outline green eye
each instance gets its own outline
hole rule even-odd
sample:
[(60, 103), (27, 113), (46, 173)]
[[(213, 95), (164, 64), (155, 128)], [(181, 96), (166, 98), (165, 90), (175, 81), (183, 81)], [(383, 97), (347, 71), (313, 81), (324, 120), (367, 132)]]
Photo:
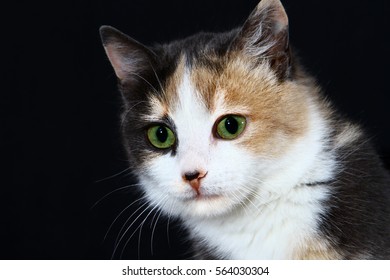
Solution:
[(245, 117), (240, 116), (236, 115), (229, 115), (222, 118), (217, 125), (217, 130), (216, 128), (217, 135), (223, 139), (230, 140), (234, 139), (240, 135), (243, 131), (246, 125), (246, 121)]
[(174, 134), (171, 129), (163, 125), (157, 125), (149, 128), (147, 132), (147, 135), (150, 142), (154, 147), (161, 149), (165, 149), (169, 148), (174, 145), (176, 139)]

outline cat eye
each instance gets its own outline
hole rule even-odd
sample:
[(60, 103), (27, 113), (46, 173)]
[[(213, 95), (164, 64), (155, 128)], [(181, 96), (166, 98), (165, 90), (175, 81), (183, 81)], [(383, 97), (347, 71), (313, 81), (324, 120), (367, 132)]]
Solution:
[(228, 115), (224, 117), (217, 123), (216, 130), (216, 132), (217, 136), (223, 139), (227, 140), (231, 140), (236, 138), (242, 133), (245, 128), (246, 124), (246, 120), (245, 117), (237, 115)]
[(171, 129), (163, 125), (157, 125), (150, 127), (147, 132), (147, 135), (148, 139), (153, 146), (159, 149), (167, 149), (173, 146), (176, 140), (175, 136)]

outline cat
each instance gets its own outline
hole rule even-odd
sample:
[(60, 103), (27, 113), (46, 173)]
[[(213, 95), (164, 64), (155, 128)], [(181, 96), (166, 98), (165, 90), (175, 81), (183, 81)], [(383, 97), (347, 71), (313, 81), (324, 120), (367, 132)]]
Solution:
[(289, 43), (288, 18), (280, 0), (261, 0), (242, 27), (223, 33), (200, 33), (181, 40), (147, 47), (110, 26), (101, 26), (100, 33), (105, 51), (117, 77), (124, 105), (122, 116), (123, 141), (128, 155), (128, 161), (148, 202), (168, 215), (178, 217), (189, 232), (196, 252), (193, 257), (203, 259), (390, 259), (390, 179), (370, 141), (360, 126), (342, 117), (326, 99), (315, 81), (301, 66)]

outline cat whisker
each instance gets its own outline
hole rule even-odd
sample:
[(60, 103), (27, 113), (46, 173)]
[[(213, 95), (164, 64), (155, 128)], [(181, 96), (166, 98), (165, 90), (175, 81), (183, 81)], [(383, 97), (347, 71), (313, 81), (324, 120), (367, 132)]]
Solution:
[[(246, 213), (247, 213), (247, 209), (250, 210), (248, 209), (252, 206), (259, 212), (260, 212), (259, 208), (253, 203), (251, 198), (255, 197), (257, 194), (253, 192), (251, 192), (253, 191), (245, 186), (243, 186), (239, 189), (237, 189), (237, 190), (241, 195), (241, 196), (245, 198), (240, 200), (242, 200), (243, 207)], [(240, 189), (249, 190), (248, 194), (243, 194), (243, 193)], [(250, 203), (245, 203), (245, 201), (248, 202)]]
[[(155, 213), (159, 213), (153, 227), (151, 235), (151, 242), (150, 240), (151, 246), (151, 255), (154, 255), (153, 246), (154, 236), (157, 224), (160, 217), (162, 213), (163, 212), (161, 208)], [(169, 200), (166, 200), (165, 205), (166, 203)]]
[(132, 105), (129, 109), (126, 110), (122, 116), (121, 125), (120, 123), (120, 128), (123, 128), (125, 120), (126, 120), (129, 113), (137, 106), (143, 103), (148, 104), (148, 102), (146, 101), (137, 101), (136, 103)]
[[(116, 217), (110, 225), (105, 235), (103, 240), (106, 240), (109, 233), (112, 229), (112, 228), (116, 222), (122, 215), (124, 212), (137, 202), (143, 199), (145, 199), (141, 197), (130, 204), (123, 209)], [(141, 208), (138, 208), (133, 214), (139, 210)], [(147, 203), (142, 204), (144, 205)], [(115, 243), (116, 245), (116, 240)]]
[[(127, 240), (124, 245), (121, 251), (120, 258), (121, 258), (127, 246), (131, 239), (139, 228), (142, 227), (145, 222), (154, 210), (160, 206), (160, 203), (159, 203), (152, 207), (150, 204), (143, 212), (142, 210), (142, 212), (127, 228), (122, 235), (117, 245), (118, 246), (121, 242), (126, 234), (134, 224), (147, 209), (148, 211), (148, 208), (152, 208), (149, 212), (144, 219), (133, 232)], [(161, 199), (164, 200), (165, 200), (168, 195), (166, 195)], [(113, 250), (116, 251), (117, 247)]]
[[(143, 226), (146, 221), (148, 217), (154, 210), (154, 207), (147, 216), (142, 222), (140, 225), (139, 231), (138, 242), (138, 259), (140, 259), (141, 240), (142, 240), (141, 238)], [(156, 224), (162, 212), (162, 208), (158, 209), (152, 219), (151, 224), (152, 226), (153, 222), (153, 221), (157, 213), (160, 212), (156, 220)], [(153, 239), (154, 229), (153, 229), (151, 237), (151, 255), (153, 255)], [(127, 244), (132, 237), (134, 235), (138, 228), (137, 227), (126, 243), (124, 247), (125, 248)], [(167, 196), (164, 197), (164, 198), (165, 199)], [(122, 253), (121, 256), (123, 253), (122, 251)]]
[(244, 185), (240, 185), (240, 188), (248, 192), (249, 193), (244, 196), (250, 195), (252, 197), (262, 199), (261, 195), (262, 194), (257, 191), (256, 190), (258, 186), (250, 187), (246, 185), (242, 184)]
[[(115, 245), (114, 254), (115, 252), (117, 247), (126, 233), (145, 211), (149, 208), (151, 208), (151, 206), (148, 201), (146, 201), (141, 205), (128, 217), (119, 231), (119, 232), (115, 241)], [(132, 222), (127, 228), (124, 232), (124, 229), (127, 224), (137, 212), (139, 212), (144, 206), (145, 208)], [(146, 199), (144, 197), (140, 197), (142, 198), (138, 199), (125, 208), (127, 208), (132, 205), (136, 202), (142, 199)], [(125, 210), (125, 209), (118, 215), (118, 216), (122, 214)], [(146, 204), (146, 208), (145, 206)], [(123, 231), (123, 235), (122, 233)]]
[(155, 219), (158, 214), (158, 211), (156, 211), (156, 212), (153, 216), (151, 220), (149, 228), (152, 229), (153, 225), (153, 223)]
[[(245, 203), (245, 207), (247, 208), (254, 207), (256, 210), (256, 215), (260, 214), (262, 208), (279, 199), (280, 195), (276, 195), (276, 197), (272, 197), (272, 199), (271, 200), (269, 196), (265, 197), (264, 197), (261, 192), (256, 191), (257, 186), (253, 186), (256, 188), (251, 188), (246, 185), (241, 185), (240, 188), (248, 192), (246, 196), (245, 194), (244, 196), (248, 202), (249, 203)], [(258, 205), (254, 204), (253, 200), (255, 199), (255, 201), (259, 201), (261, 203)], [(242, 194), (242, 190), (236, 190), (239, 192)]]
[(166, 96), (167, 96), (163, 86), (159, 78), (155, 69), (152, 65), (150, 65), (153, 72), (160, 87), (160, 88), (162, 91), (165, 97)]
[(113, 175), (105, 177), (106, 178), (100, 179), (95, 181), (95, 183), (98, 183), (111, 179), (123, 174), (124, 173), (130, 170), (131, 168), (132, 167), (128, 167), (123, 170)]
[[(119, 232), (115, 241), (115, 245), (119, 245), (117, 244), (121, 241), (120, 240), (119, 236), (121, 236), (121, 234), (126, 226), (126, 225), (131, 219), (134, 215), (146, 205), (145, 209), (139, 215), (135, 220), (136, 221), (143, 212), (147, 210), (150, 206), (148, 205), (148, 201), (146, 201), (140, 206), (128, 217), (123, 225), (119, 231)], [(129, 225), (132, 226), (132, 225), (133, 224)]]
[[(114, 249), (112, 255), (112, 259), (113, 259), (121, 242), (128, 231), (132, 226), (140, 217), (149, 207), (150, 209), (150, 205), (147, 205), (146, 204), (148, 203), (146, 202), (133, 213), (126, 221), (119, 232), (116, 239)], [(138, 211), (142, 209), (143, 205), (144, 207), (146, 205), (146, 207), (145, 208), (133, 221), (127, 228), (125, 231), (124, 229), (126, 225), (133, 215), (137, 213)], [(123, 230), (123, 234), (122, 232)], [(138, 230), (138, 227), (137, 228)]]
[(138, 77), (146, 83), (152, 88), (155, 93), (158, 93), (158, 91), (150, 82), (140, 75), (135, 72), (131, 72), (131, 74)]
[(112, 194), (119, 191), (126, 189), (132, 188), (136, 186), (137, 186), (141, 185), (139, 184), (135, 183), (137, 184), (132, 184), (117, 188), (118, 189), (113, 190), (106, 194), (101, 198), (97, 201), (90, 207), (90, 211), (103, 201), (105, 199)]
[(137, 246), (138, 244), (138, 259), (141, 259), (141, 244), (142, 238), (141, 240), (143, 225), (143, 223), (142, 223), (140, 228), (139, 230), (138, 241)]
[(168, 212), (167, 225), (166, 230), (167, 238), (168, 246), (171, 247), (170, 240), (169, 228), (170, 222), (174, 207), (175, 203), (172, 203), (171, 206), (170, 210)]
[(246, 213), (246, 215), (248, 215), (247, 208), (246, 204), (244, 203), (242, 199), (241, 199), (233, 192), (229, 194), (234, 197), (232, 198), (235, 198), (235, 202), (239, 203), (242, 208), (243, 208)]
[[(159, 219), (162, 213), (162, 208), (167, 202), (168, 200), (166, 199), (168, 195), (164, 197), (165, 201), (163, 205), (163, 206), (158, 209), (157, 210), (153, 216), (150, 222), (150, 229), (152, 229), (151, 238), (151, 253), (153, 256), (153, 238), (156, 227)], [(156, 217), (157, 215), (157, 219)]]

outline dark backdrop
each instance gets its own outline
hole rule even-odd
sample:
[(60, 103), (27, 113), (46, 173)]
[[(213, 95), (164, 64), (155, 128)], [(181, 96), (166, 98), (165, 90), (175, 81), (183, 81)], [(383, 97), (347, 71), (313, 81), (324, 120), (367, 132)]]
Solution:
[[(133, 220), (140, 215), (139, 219), (126, 233), (115, 250), (114, 258), (186, 258), (186, 239), (180, 238), (185, 232), (173, 221), (152, 213), (143, 226), (140, 234), (139, 221), (144, 221), (148, 212), (140, 201), (118, 214), (138, 196), (133, 187), (114, 192), (92, 207), (101, 198), (115, 189), (125, 186), (133, 182), (126, 172), (110, 177), (127, 168), (118, 133), (118, 116), (120, 101), (113, 72), (101, 46), (98, 31), (99, 26), (105, 24), (113, 25), (145, 44), (166, 41), (188, 35), (198, 31), (224, 31), (241, 24), (257, 4), (257, 0), (179, 1), (128, 0), (124, 1), (53, 1), (45, 3), (33, 1), (23, 4), (10, 4), (2, 9), (1, 43), (3, 50), (1, 54), (1, 157), (3, 164), (0, 182), (0, 259), (110, 259), (115, 249), (115, 241), (127, 219), (134, 212)], [(283, 0), (290, 19), (291, 39), (309, 70), (316, 76), (328, 95), (349, 117), (362, 123), (373, 137), (374, 143), (387, 162), (390, 154), (389, 111), (389, 90), (387, 72), (389, 45), (388, 0), (349, 0), (337, 1)]]

